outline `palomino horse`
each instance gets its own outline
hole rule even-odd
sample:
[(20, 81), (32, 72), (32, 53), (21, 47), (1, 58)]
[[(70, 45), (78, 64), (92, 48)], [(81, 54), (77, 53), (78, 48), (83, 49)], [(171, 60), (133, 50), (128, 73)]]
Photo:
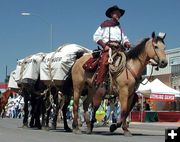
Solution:
[[(164, 42), (165, 34), (162, 36), (155, 36), (154, 31), (152, 34), (152, 38), (146, 38), (134, 48), (129, 51), (126, 56), (127, 60), (126, 59), (126, 64), (121, 74), (113, 76), (112, 81), (117, 91), (117, 95), (118, 95), (121, 106), (121, 114), (120, 118), (117, 123), (110, 126), (110, 131), (112, 132), (122, 125), (122, 127), (125, 136), (131, 136), (131, 134), (125, 125), (126, 119), (134, 105), (137, 100), (137, 96), (135, 94), (135, 90), (138, 84), (139, 79), (148, 62), (152, 59), (156, 62), (158, 67), (163, 68), (167, 66), (167, 63), (165, 51), (165, 46)], [(72, 75), (74, 94), (74, 104), (73, 109), (74, 117), (72, 126), (74, 133), (81, 133), (81, 132), (78, 126), (78, 109), (79, 99), (82, 91), (85, 85), (88, 85), (88, 95), (86, 99), (83, 104), (84, 110), (84, 114), (87, 125), (87, 134), (92, 132), (94, 120), (89, 121), (88, 107), (91, 101), (95, 109), (93, 118), (95, 118), (95, 112), (99, 106), (103, 98), (106, 91), (102, 88), (97, 89), (92, 85), (92, 81), (94, 76), (93, 74), (85, 71), (82, 66), (92, 55), (88, 54), (90, 55), (85, 55), (76, 61), (72, 69)]]

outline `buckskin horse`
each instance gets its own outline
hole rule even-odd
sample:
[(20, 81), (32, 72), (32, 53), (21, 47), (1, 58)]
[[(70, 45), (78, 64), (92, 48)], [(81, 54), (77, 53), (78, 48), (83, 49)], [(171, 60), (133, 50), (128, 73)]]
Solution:
[[(113, 132), (122, 125), (122, 127), (125, 136), (131, 136), (131, 134), (127, 127), (126, 123), (126, 119), (137, 100), (137, 96), (134, 91), (139, 84), (139, 79), (141, 76), (143, 71), (151, 58), (156, 62), (158, 67), (163, 68), (167, 66), (167, 63), (165, 51), (165, 44), (164, 42), (165, 34), (160, 34), (163, 36), (156, 36), (153, 31), (151, 38), (145, 38), (137, 45), (129, 51), (126, 55), (126, 61), (125, 66), (123, 70), (120, 74), (112, 76), (112, 82), (117, 91), (117, 96), (119, 99), (121, 106), (121, 115), (117, 123), (110, 125), (110, 131)], [(97, 89), (93, 86), (93, 82), (94, 73), (90, 73), (84, 70), (82, 66), (92, 56), (91, 54), (85, 55), (81, 57), (81, 58), (77, 60), (72, 68), (72, 77), (74, 93), (74, 102), (73, 111), (74, 115), (72, 127), (74, 133), (81, 133), (81, 132), (78, 126), (78, 107), (80, 95), (83, 89), (87, 84), (88, 88), (88, 94), (86, 99), (83, 104), (85, 120), (87, 124), (87, 133), (91, 133), (93, 128), (94, 119), (90, 121), (88, 111), (89, 104), (92, 102), (95, 112), (99, 106), (102, 99), (103, 99), (105, 92), (102, 88)], [(95, 116), (93, 112), (93, 114), (93, 119)]]

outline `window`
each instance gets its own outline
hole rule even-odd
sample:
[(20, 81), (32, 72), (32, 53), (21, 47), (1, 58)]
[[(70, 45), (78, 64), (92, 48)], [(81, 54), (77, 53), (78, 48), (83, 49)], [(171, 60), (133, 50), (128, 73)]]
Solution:
[(180, 73), (180, 65), (173, 65), (172, 67), (171, 65), (171, 70), (172, 74), (174, 74), (179, 75)]

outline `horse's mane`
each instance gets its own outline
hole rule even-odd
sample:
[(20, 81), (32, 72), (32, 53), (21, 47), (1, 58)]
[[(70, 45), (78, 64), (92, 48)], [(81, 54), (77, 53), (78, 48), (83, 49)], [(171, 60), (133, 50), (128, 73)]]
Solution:
[(148, 38), (144, 38), (143, 40), (128, 52), (126, 53), (127, 59), (136, 59), (139, 55), (141, 53), (144, 51), (146, 42), (150, 39)]

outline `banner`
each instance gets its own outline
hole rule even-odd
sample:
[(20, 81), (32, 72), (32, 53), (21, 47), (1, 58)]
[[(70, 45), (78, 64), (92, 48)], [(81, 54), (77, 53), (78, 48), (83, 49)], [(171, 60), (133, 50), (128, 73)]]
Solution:
[(0, 84), (0, 89), (7, 89), (7, 84)]
[(151, 100), (155, 100), (168, 101), (174, 101), (175, 99), (175, 95), (171, 94), (151, 94), (150, 97)]

